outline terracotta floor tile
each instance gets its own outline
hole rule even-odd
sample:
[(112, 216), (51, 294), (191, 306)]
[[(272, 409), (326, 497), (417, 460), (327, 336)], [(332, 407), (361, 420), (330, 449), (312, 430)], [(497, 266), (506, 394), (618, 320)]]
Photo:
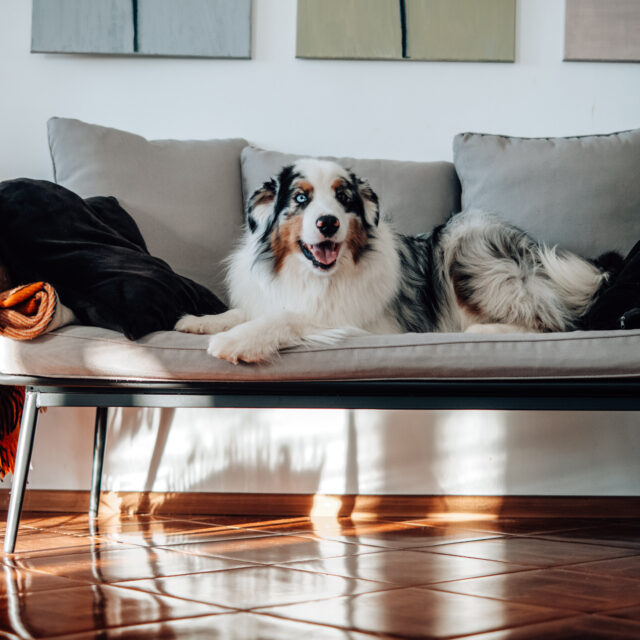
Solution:
[[(25, 526), (32, 526), (32, 522), (33, 523), (52, 516), (50, 512), (23, 511), (20, 520), (20, 527)], [(4, 532), (6, 525), (6, 511), (4, 511), (2, 517), (0, 517), (0, 532)]]
[(600, 521), (592, 519), (537, 518), (466, 519), (448, 522), (440, 519), (427, 519), (408, 521), (414, 525), (446, 526), (450, 528), (457, 528), (480, 532), (511, 535), (528, 535), (582, 529), (597, 526)]
[(383, 582), (403, 586), (415, 586), (447, 581), (530, 569), (530, 567), (520, 565), (410, 550), (390, 550), (388, 551), (362, 554), (336, 558), (328, 558), (303, 562), (289, 563), (288, 567), (353, 578)]
[(315, 602), (270, 608), (264, 611), (283, 617), (372, 633), (380, 633), (415, 638), (450, 638), (502, 628), (565, 617), (565, 613), (556, 610), (525, 606), (501, 601), (412, 588), (337, 598)]
[(191, 553), (229, 558), (234, 560), (267, 564), (277, 564), (321, 558), (342, 556), (373, 551), (373, 547), (367, 547), (335, 541), (309, 539), (301, 536), (274, 535), (255, 538), (188, 544), (170, 547), (170, 549)]
[(170, 619), (218, 613), (226, 610), (210, 605), (154, 595), (134, 590), (109, 586), (88, 585), (80, 587), (0, 597), (0, 629), (26, 637), (52, 636), (117, 626), (131, 625)]
[(445, 591), (490, 598), (495, 598), (523, 604), (557, 608), (570, 611), (589, 613), (631, 605), (640, 604), (640, 581), (623, 578), (584, 574), (558, 569), (546, 569), (463, 580), (435, 585), (431, 588)]
[(627, 557), (610, 560), (605, 560), (581, 564), (571, 565), (570, 570), (575, 572), (594, 573), (603, 575), (640, 579), (640, 555)]
[(278, 518), (253, 516), (242, 517), (234, 516), (229, 516), (222, 518), (212, 517), (211, 522), (223, 525), (245, 528), (273, 533), (292, 534), (311, 534), (320, 536), (333, 534), (337, 536), (354, 533), (360, 528), (365, 527), (369, 530), (384, 530), (390, 527), (403, 528), (408, 526), (406, 523), (367, 518), (333, 517), (282, 517)]
[[(622, 618), (627, 620), (637, 622), (635, 623), (640, 624), (640, 604), (634, 606), (617, 609), (610, 610), (602, 612), (602, 616), (617, 618)], [(640, 631), (638, 636), (640, 639)]]
[(455, 527), (417, 526), (413, 524), (390, 522), (366, 522), (346, 524), (334, 523), (317, 524), (313, 532), (315, 536), (350, 543), (357, 543), (386, 548), (394, 548), (399, 549), (438, 545), (456, 542), (479, 540), (497, 537), (492, 534), (475, 532)]
[(633, 550), (610, 547), (523, 537), (510, 537), (438, 546), (432, 550), (434, 552), (523, 564), (539, 567), (545, 567), (592, 561), (634, 555)]
[[(371, 635), (276, 618), (271, 616), (248, 613), (235, 613), (201, 617), (130, 627), (125, 627), (61, 637), (57, 640), (90, 640), (96, 638), (103, 640), (127, 639), (138, 640), (157, 640), (183, 638), (191, 640), (208, 640), (215, 638), (223, 640), (374, 640)], [(383, 636), (375, 636), (384, 639)]]
[(634, 520), (629, 522), (625, 521), (609, 522), (603, 523), (598, 526), (583, 529), (545, 534), (544, 538), (573, 541), (586, 543), (621, 547), (640, 550), (640, 523)]
[(603, 619), (595, 616), (582, 616), (554, 622), (531, 625), (485, 634), (468, 636), (463, 640), (638, 640), (640, 628), (633, 624), (621, 621)]
[(238, 528), (211, 526), (204, 525), (199, 529), (194, 528), (182, 531), (172, 531), (159, 526), (150, 528), (124, 528), (119, 531), (109, 531), (100, 534), (104, 539), (117, 541), (127, 544), (132, 544), (144, 546), (168, 546), (204, 542), (213, 542), (219, 540), (229, 540), (249, 538), (271, 535), (266, 532)]
[[(18, 554), (0, 555), (0, 639), (69, 633), (68, 639), (214, 637), (235, 640), (255, 637), (264, 639), (361, 640), (372, 637), (452, 637), (465, 635), (468, 640), (587, 640), (640, 638), (640, 522), (576, 519), (502, 518), (494, 519), (388, 519), (234, 516), (165, 516), (104, 513), (94, 522), (85, 514), (24, 513), (18, 539)], [(237, 609), (250, 609), (252, 613), (236, 613)]]
[[(94, 548), (114, 546), (113, 544), (97, 538), (37, 530), (30, 532), (20, 531), (18, 535), (15, 550), (16, 555), (28, 554), (39, 555), (66, 553), (85, 552)], [(7, 558), (14, 557), (14, 554), (8, 554), (0, 553), (0, 558)]]
[(309, 523), (313, 521), (311, 517), (305, 516), (233, 516), (202, 516), (193, 516), (192, 521), (205, 524), (211, 524), (221, 526), (244, 528), (248, 528), (256, 530), (277, 530), (281, 528), (286, 531), (290, 527), (298, 527), (305, 529)]
[(164, 521), (168, 519), (150, 515), (110, 513), (102, 515), (95, 519), (89, 518), (88, 514), (60, 514), (43, 513), (39, 514), (28, 514), (21, 518), (21, 524), (40, 529), (48, 529), (78, 533), (90, 533), (91, 524), (101, 528), (124, 526), (142, 526), (146, 524)]
[(244, 609), (263, 607), (334, 597), (340, 595), (361, 593), (383, 588), (380, 584), (272, 566), (261, 566), (226, 571), (199, 573), (195, 574), (129, 582), (124, 583), (129, 587), (143, 590), (154, 593), (219, 605)]
[(249, 564), (226, 559), (179, 553), (167, 549), (137, 547), (122, 549), (110, 549), (103, 551), (31, 558), (23, 558), (16, 561), (19, 566), (51, 574), (90, 582), (107, 583), (191, 573), (202, 571), (212, 571), (232, 569)]
[(284, 533), (301, 532), (312, 533), (319, 532), (330, 533), (336, 535), (344, 534), (349, 535), (362, 531), (382, 531), (396, 529), (405, 529), (411, 526), (407, 523), (380, 519), (341, 517), (286, 517), (234, 516), (216, 517), (212, 516), (209, 522), (222, 525)]
[(6, 562), (0, 565), (0, 595), (32, 592), (56, 589), (61, 589), (83, 585), (83, 582), (59, 576), (46, 574), (35, 571), (31, 571), (18, 566), (8, 566)]

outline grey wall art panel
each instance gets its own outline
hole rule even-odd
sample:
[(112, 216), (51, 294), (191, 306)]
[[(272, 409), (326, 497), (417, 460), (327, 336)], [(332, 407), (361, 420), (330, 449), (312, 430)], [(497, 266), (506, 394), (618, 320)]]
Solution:
[(190, 55), (206, 57), (230, 57), (249, 58), (251, 51), (251, 0), (138, 0), (138, 34), (139, 52), (152, 55), (184, 55), (185, 47), (188, 47)]
[(33, 0), (32, 35), (32, 52), (83, 53), (186, 57), (251, 58), (251, 18), (252, 0)]
[(31, 52), (93, 53), (112, 54), (133, 53), (134, 31), (133, 7), (131, 0), (33, 0)]

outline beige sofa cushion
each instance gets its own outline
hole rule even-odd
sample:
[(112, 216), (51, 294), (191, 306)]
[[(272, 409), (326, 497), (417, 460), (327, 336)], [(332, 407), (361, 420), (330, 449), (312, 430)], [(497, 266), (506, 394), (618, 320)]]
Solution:
[(136, 342), (129, 341), (120, 334), (107, 330), (81, 326), (69, 326), (29, 342), (18, 342), (0, 337), (0, 370), (7, 375), (33, 375), (65, 378), (158, 381), (282, 381), (402, 379), (408, 380), (477, 379), (536, 379), (559, 378), (634, 377), (640, 376), (640, 330), (626, 331), (494, 335), (434, 334), (373, 335), (348, 339), (334, 346), (290, 349), (269, 365), (233, 365), (209, 356), (206, 352), (208, 337), (174, 332), (156, 332)]
[(458, 134), (453, 143), (455, 166), (462, 184), (462, 205), (464, 209), (481, 209), (499, 214), (501, 218), (525, 230), (535, 238), (552, 245), (557, 244), (591, 259), (607, 251), (616, 250), (626, 254), (640, 238), (640, 129), (618, 133), (577, 137), (526, 138), (470, 133)]
[[(452, 214), (460, 211), (460, 185), (453, 164), (449, 162), (422, 162), (328, 157), (367, 180), (379, 197), (381, 214), (386, 219), (392, 221), (397, 231), (407, 234), (416, 234), (428, 232), (434, 227), (442, 223)], [(242, 152), (242, 175), (245, 200), (269, 178), (279, 173), (283, 166), (293, 163), (302, 156), (261, 149), (248, 145)]]
[(241, 139), (219, 140), (148, 140), (136, 134), (64, 118), (51, 118), (48, 123), (49, 142), (56, 182), (84, 197), (113, 194), (137, 222), (151, 254), (166, 260), (176, 272), (210, 288), (220, 298), (226, 301), (223, 269), (220, 263), (228, 254), (239, 236), (244, 218), (241, 187), (240, 152), (247, 143)]

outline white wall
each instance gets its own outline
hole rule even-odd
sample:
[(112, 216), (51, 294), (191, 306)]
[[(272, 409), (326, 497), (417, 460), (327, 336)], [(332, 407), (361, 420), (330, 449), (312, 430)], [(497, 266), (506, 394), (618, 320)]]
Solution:
[[(292, 152), (424, 160), (450, 159), (452, 135), (467, 130), (530, 136), (570, 135), (614, 131), (640, 126), (640, 64), (562, 63), (564, 3), (557, 0), (522, 0), (518, 1), (516, 64), (488, 64), (328, 61), (295, 60), (295, 0), (254, 0), (254, 60), (248, 61), (145, 59), (29, 54), (31, 4), (27, 0), (3, 0), (0, 9), (0, 180), (20, 176), (51, 178), (44, 123), (53, 114), (131, 130), (149, 137), (199, 138), (241, 136), (263, 146)], [(227, 491), (269, 492), (637, 495), (640, 491), (638, 414), (458, 412), (234, 411), (186, 411), (128, 410), (112, 412), (104, 487), (118, 490)], [(41, 417), (29, 486), (36, 488), (88, 488), (93, 415), (90, 410), (56, 409)]]

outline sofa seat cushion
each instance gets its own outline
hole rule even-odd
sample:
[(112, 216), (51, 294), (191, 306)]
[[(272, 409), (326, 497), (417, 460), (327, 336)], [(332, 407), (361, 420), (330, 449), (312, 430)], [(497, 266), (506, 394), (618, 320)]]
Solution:
[(2, 374), (45, 377), (131, 381), (260, 381), (361, 380), (402, 379), (406, 380), (479, 379), (619, 378), (640, 376), (640, 330), (505, 335), (433, 334), (373, 335), (348, 339), (332, 346), (294, 348), (285, 352), (272, 363), (264, 365), (233, 365), (209, 356), (206, 352), (208, 337), (174, 332), (157, 332), (133, 343), (114, 331), (83, 326), (68, 326), (32, 341), (22, 343), (0, 337), (0, 370)]

